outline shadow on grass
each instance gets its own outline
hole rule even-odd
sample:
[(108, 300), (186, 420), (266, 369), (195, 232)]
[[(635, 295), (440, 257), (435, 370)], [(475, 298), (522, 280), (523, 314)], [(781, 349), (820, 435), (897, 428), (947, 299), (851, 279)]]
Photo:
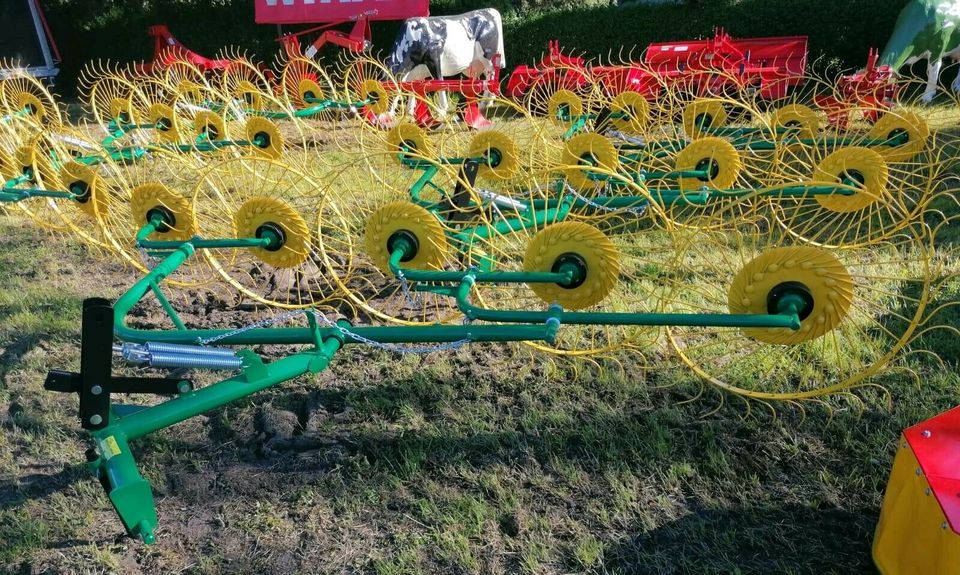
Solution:
[(723, 510), (697, 510), (676, 520), (651, 530), (642, 531), (611, 544), (604, 550), (604, 569), (612, 573), (653, 574), (692, 573), (875, 573), (870, 556), (870, 548), (877, 509), (824, 509), (794, 504), (771, 504)]
[(54, 474), (36, 473), (21, 475), (17, 480), (7, 479), (0, 481), (0, 510), (20, 507), (29, 501), (42, 499), (53, 493), (64, 490), (79, 481), (93, 480), (93, 477), (84, 464), (73, 464), (67, 466), (59, 472)]

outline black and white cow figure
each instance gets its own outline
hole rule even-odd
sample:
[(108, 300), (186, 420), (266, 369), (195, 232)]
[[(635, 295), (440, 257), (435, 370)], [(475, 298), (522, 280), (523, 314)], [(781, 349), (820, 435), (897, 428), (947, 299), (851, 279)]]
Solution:
[[(505, 61), (501, 15), (495, 8), (477, 10), (454, 16), (419, 17), (407, 19), (402, 26), (386, 64), (400, 81), (450, 78), (461, 74), (469, 78), (493, 77), (494, 67), (505, 68)], [(439, 103), (441, 110), (447, 110), (447, 95), (444, 91), (439, 93)]]

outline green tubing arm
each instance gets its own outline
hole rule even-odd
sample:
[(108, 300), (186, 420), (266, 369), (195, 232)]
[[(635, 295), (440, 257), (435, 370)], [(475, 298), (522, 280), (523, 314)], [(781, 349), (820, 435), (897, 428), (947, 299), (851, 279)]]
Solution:
[(793, 306), (779, 314), (698, 314), (579, 312), (565, 312), (556, 305), (545, 311), (492, 310), (470, 304), (470, 294), (475, 281), (471, 276), (466, 276), (457, 291), (457, 306), (471, 320), (520, 323), (545, 322), (552, 318), (559, 320), (560, 324), (583, 325), (679, 326), (706, 327), (763, 328), (785, 328), (795, 330), (800, 329), (800, 320)]
[(265, 248), (270, 246), (275, 240), (274, 236), (269, 235), (259, 238), (206, 239), (195, 237), (188, 240), (148, 240), (149, 236), (156, 232), (163, 223), (161, 217), (154, 217), (136, 233), (136, 246), (143, 249), (154, 250), (176, 250), (189, 243), (194, 249), (218, 249), (241, 248)]
[(176, 249), (187, 243), (191, 243), (195, 249), (219, 249), (264, 248), (269, 247), (273, 241), (270, 237), (257, 238), (206, 239), (195, 237), (185, 241), (138, 240), (137, 245), (141, 248), (152, 250), (167, 250)]
[(78, 196), (71, 191), (50, 190), (31, 188), (16, 188), (16, 186), (29, 181), (30, 177), (23, 175), (5, 182), (0, 192), (0, 202), (17, 202), (32, 198), (42, 197), (60, 199), (73, 199)]
[(678, 171), (671, 171), (661, 172), (655, 171), (641, 172), (645, 179), (654, 180), (690, 178), (709, 178), (709, 173), (704, 170), (680, 170)]
[(587, 122), (591, 117), (585, 115), (577, 117), (575, 121), (571, 125), (562, 136), (562, 140), (567, 141), (579, 132), (586, 126)]
[(560, 202), (557, 208), (540, 211), (536, 211), (532, 217), (509, 218), (497, 221), (491, 225), (484, 225), (471, 228), (466, 228), (453, 235), (454, 239), (466, 245), (470, 244), (475, 236), (484, 239), (491, 237), (496, 233), (507, 234), (523, 229), (532, 228), (538, 229), (548, 223), (562, 221), (566, 218), (574, 202), (574, 198), (566, 195)]
[(150, 284), (151, 290), (165, 312), (174, 324), (178, 330), (185, 330), (186, 328), (184, 324), (174, 308), (171, 305), (157, 282), (153, 282)]
[(564, 283), (572, 280), (572, 275), (568, 272), (526, 272), (522, 271), (490, 272), (464, 271), (440, 271), (405, 269), (400, 266), (408, 248), (397, 246), (391, 254), (389, 265), (391, 270), (396, 277), (401, 278), (414, 282), (460, 282), (469, 275), (479, 282), (492, 283)]
[(0, 117), (0, 123), (7, 123), (14, 119), (18, 118), (22, 118), (31, 115), (31, 112), (29, 108), (25, 108), (16, 112)]
[[(552, 341), (556, 334), (556, 327), (544, 324), (523, 326), (479, 325), (450, 325), (367, 327), (351, 328), (345, 332), (335, 328), (323, 328), (319, 330), (322, 339), (339, 333), (345, 344), (356, 344), (368, 340), (384, 343), (448, 343), (461, 341), (492, 342), (536, 341)], [(114, 333), (119, 340), (133, 343), (156, 342), (195, 344), (200, 340), (223, 336), (236, 330), (229, 329), (207, 329), (171, 331), (141, 330), (128, 327), (125, 323), (126, 317), (144, 296), (182, 265), (195, 251), (193, 245), (188, 243), (181, 246), (160, 262), (118, 299), (115, 305), (115, 318)], [(223, 345), (293, 344), (310, 344), (316, 341), (316, 331), (308, 327), (298, 328), (257, 328), (225, 337), (218, 342)]]
[[(250, 395), (309, 372), (317, 373), (323, 370), (343, 343), (341, 339), (332, 334), (324, 339), (319, 349), (295, 354), (263, 365), (264, 370), (252, 370), (211, 385), (181, 395), (176, 398), (120, 418), (109, 426), (124, 435), (129, 440), (135, 439)], [(256, 377), (250, 376), (250, 371), (258, 372)]]
[(140, 246), (142, 241), (146, 241), (149, 236), (155, 232), (162, 223), (162, 218), (157, 217), (153, 218), (141, 228), (138, 231), (135, 238), (136, 245)]
[(423, 190), (427, 185), (432, 183), (431, 180), (436, 175), (439, 170), (439, 165), (429, 164), (423, 169), (423, 172), (419, 179), (412, 186), (409, 191), (411, 198), (414, 202), (421, 202), (421, 194)]
[(343, 342), (335, 336), (323, 339), (316, 350), (298, 353), (265, 365), (261, 363), (239, 375), (181, 395), (173, 399), (120, 416), (117, 406), (113, 406), (110, 425), (94, 433), (98, 456), (90, 465), (103, 484), (110, 499), (128, 532), (149, 544), (154, 543), (158, 520), (151, 487), (140, 473), (129, 447), (130, 441), (284, 382), (309, 372), (316, 373), (326, 369)]
[(853, 186), (841, 184), (822, 184), (813, 183), (806, 185), (799, 185), (795, 184), (766, 188), (754, 189), (710, 190), (715, 197), (739, 197), (756, 196), (779, 197), (802, 197), (826, 195), (843, 195), (847, 196), (856, 194), (859, 190)]
[(356, 102), (320, 101), (312, 99), (306, 99), (307, 103), (314, 104), (307, 108), (296, 110), (293, 116), (299, 118), (311, 117), (329, 109), (340, 110), (348, 110), (352, 108), (359, 109), (369, 104), (369, 100), (363, 100)]
[(428, 160), (420, 158), (409, 158), (402, 152), (398, 152), (401, 164), (408, 168), (425, 170), (432, 166), (441, 165), (446, 165), (455, 166), (463, 164), (469, 161), (473, 161), (484, 164), (488, 161), (485, 157), (439, 157), (434, 159)]

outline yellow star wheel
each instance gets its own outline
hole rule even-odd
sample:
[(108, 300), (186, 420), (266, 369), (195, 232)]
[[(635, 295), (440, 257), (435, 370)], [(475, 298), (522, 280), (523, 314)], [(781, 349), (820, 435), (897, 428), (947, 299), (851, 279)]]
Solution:
[(32, 174), (31, 182), (35, 188), (58, 189), (61, 185), (58, 172), (54, 167), (49, 153), (44, 153), (38, 144), (44, 140), (40, 139), (37, 143), (24, 145), (17, 149), (16, 156), (19, 172), (24, 174), (29, 170)]
[(895, 145), (887, 145), (874, 147), (888, 162), (905, 162), (910, 160), (926, 148), (930, 132), (927, 122), (916, 113), (908, 110), (897, 110), (886, 113), (878, 120), (868, 134), (868, 138), (879, 140), (889, 140), (895, 142)]
[(259, 111), (265, 109), (265, 99), (263, 94), (260, 89), (253, 83), (248, 80), (240, 80), (234, 88), (234, 96), (245, 104), (247, 108), (252, 110)]
[(403, 122), (391, 129), (387, 135), (387, 148), (391, 156), (399, 162), (406, 160), (413, 161), (429, 161), (435, 158), (435, 151), (430, 141), (422, 128), (413, 123)]
[(584, 111), (584, 104), (582, 98), (572, 91), (567, 89), (560, 89), (550, 96), (547, 102), (547, 107), (548, 117), (553, 121), (562, 125), (567, 125), (573, 122), (578, 117), (583, 115)]
[(260, 238), (270, 233), (279, 239), (278, 244), (263, 248), (251, 248), (251, 253), (265, 263), (276, 268), (295, 268), (307, 260), (311, 251), (310, 232), (305, 220), (295, 209), (286, 202), (278, 198), (254, 197), (244, 202), (233, 216), (234, 230), (237, 238)]
[(825, 208), (834, 212), (843, 213), (855, 212), (868, 207), (879, 201), (884, 201), (887, 195), (888, 167), (880, 153), (871, 149), (856, 147), (850, 147), (837, 150), (829, 155), (817, 166), (813, 178), (817, 182), (838, 183), (849, 185), (859, 189), (854, 195), (833, 194), (816, 196), (818, 203)]
[(109, 107), (110, 109), (110, 115), (112, 119), (119, 120), (120, 123), (125, 124), (138, 123), (139, 119), (137, 116), (131, 99), (119, 97), (111, 100)]
[(226, 127), (223, 118), (215, 112), (211, 111), (202, 111), (197, 113), (194, 119), (194, 126), (195, 136), (199, 137), (205, 135), (208, 141), (214, 142), (226, 139)]
[(171, 241), (188, 241), (196, 235), (197, 229), (194, 211), (191, 203), (187, 199), (160, 183), (146, 183), (134, 188), (131, 193), (130, 206), (134, 229), (138, 230), (151, 221), (155, 217), (162, 217), (164, 224), (150, 238)]
[(180, 127), (178, 118), (171, 106), (161, 103), (155, 103), (150, 106), (148, 111), (149, 121), (154, 127), (154, 133), (159, 140), (168, 143), (179, 143), (180, 139)]
[(693, 142), (680, 151), (677, 156), (675, 166), (677, 171), (703, 171), (708, 173), (706, 177), (679, 178), (679, 185), (682, 190), (694, 190), (706, 187), (719, 190), (728, 189), (735, 184), (742, 168), (742, 160), (734, 146), (724, 139), (713, 137), (708, 137)]
[(43, 122), (47, 114), (46, 112), (46, 108), (38, 97), (32, 94), (26, 92), (19, 95), (16, 103), (19, 110), (29, 110), (30, 115), (39, 122)]
[(390, 105), (390, 101), (388, 93), (382, 83), (374, 79), (365, 79), (360, 86), (360, 95), (361, 99), (367, 101), (366, 108), (371, 112), (378, 115), (386, 113), (389, 109)]
[(473, 137), (469, 146), (468, 156), (472, 158), (484, 157), (486, 162), (482, 163), (478, 171), (478, 177), (491, 180), (506, 181), (514, 177), (519, 169), (519, 163), (516, 146), (513, 140), (502, 132), (495, 130), (484, 130)]
[(811, 108), (798, 104), (789, 104), (776, 110), (770, 119), (770, 128), (774, 131), (776, 140), (789, 139), (801, 139), (808, 140), (816, 138), (820, 130), (819, 118)]
[(619, 155), (613, 143), (608, 139), (597, 133), (584, 132), (573, 137), (566, 142), (562, 161), (568, 182), (577, 189), (584, 190), (600, 186), (602, 181), (589, 178), (590, 168), (597, 168), (598, 172), (608, 171), (615, 172), (619, 167)]
[(66, 189), (76, 195), (73, 199), (73, 204), (86, 214), (95, 219), (106, 215), (109, 208), (109, 196), (105, 194), (100, 194), (98, 189), (99, 183), (96, 171), (92, 168), (76, 162), (71, 161), (63, 166), (60, 171), (60, 177)]
[(247, 120), (244, 127), (246, 137), (257, 154), (266, 157), (275, 159), (280, 157), (283, 153), (284, 141), (282, 134), (274, 122), (262, 117), (252, 117)]
[(689, 137), (694, 139), (710, 135), (709, 130), (725, 126), (727, 122), (727, 113), (721, 101), (712, 99), (702, 99), (693, 101), (684, 108), (682, 114), (682, 124), (685, 132)]
[(650, 104), (641, 94), (631, 91), (626, 91), (617, 95), (612, 101), (610, 107), (613, 117), (609, 120), (616, 129), (633, 134), (644, 133), (650, 124)]
[(854, 283), (848, 271), (834, 255), (822, 249), (810, 246), (775, 248), (760, 254), (748, 263), (736, 274), (728, 292), (728, 307), (732, 314), (766, 314), (778, 312), (775, 308), (777, 298), (790, 291), (803, 294), (808, 306), (800, 315), (801, 327), (796, 331), (785, 328), (747, 328), (743, 330), (747, 336), (766, 343), (792, 345), (820, 338), (837, 327), (846, 315), (853, 299)]
[(297, 87), (297, 95), (304, 108), (312, 106), (315, 100), (324, 100), (326, 97), (325, 91), (318, 82), (310, 78), (304, 78), (299, 81)]
[(586, 308), (600, 303), (611, 291), (616, 284), (620, 272), (619, 255), (614, 245), (602, 232), (583, 222), (568, 221), (547, 226), (533, 237), (526, 251), (523, 264), (524, 270), (532, 272), (559, 272), (565, 269), (576, 270), (571, 285), (532, 283), (531, 288), (537, 296), (547, 303), (556, 303), (567, 309), (573, 310)]
[(402, 237), (415, 245), (415, 253), (402, 261), (402, 266), (409, 269), (426, 270), (440, 270), (448, 260), (451, 252), (443, 226), (436, 217), (423, 207), (404, 201), (396, 201), (385, 205), (374, 211), (366, 221), (364, 236), (367, 253), (371, 260), (378, 269), (389, 276), (393, 275), (389, 265), (393, 240)]

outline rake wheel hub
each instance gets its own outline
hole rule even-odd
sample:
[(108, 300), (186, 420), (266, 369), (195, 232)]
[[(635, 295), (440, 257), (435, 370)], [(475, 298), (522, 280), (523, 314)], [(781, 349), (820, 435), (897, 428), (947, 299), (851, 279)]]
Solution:
[(700, 176), (696, 177), (701, 181), (706, 182), (716, 179), (720, 173), (720, 164), (713, 158), (703, 158), (696, 164), (695, 171), (703, 172), (707, 172), (709, 176)]
[(282, 226), (271, 222), (265, 222), (256, 229), (255, 237), (259, 239), (268, 238), (270, 242), (264, 249), (270, 252), (276, 252), (282, 249), (286, 241), (286, 235)]
[(403, 229), (393, 233), (387, 240), (387, 251), (392, 254), (399, 249), (403, 251), (403, 255), (400, 261), (406, 263), (415, 259), (419, 250), (419, 241), (417, 237), (413, 232)]
[(485, 155), (487, 165), (492, 168), (496, 168), (499, 167), (503, 159), (503, 155), (498, 148), (490, 148)]
[(854, 169), (848, 169), (843, 172), (840, 177), (841, 182), (847, 183), (851, 183), (856, 186), (861, 187), (865, 184), (866, 178), (864, 174), (858, 170)]
[(160, 220), (156, 227), (157, 232), (162, 233), (170, 232), (176, 225), (176, 218), (172, 211), (163, 206), (155, 206), (147, 211), (145, 215), (145, 219), (147, 223), (156, 220)]
[(910, 132), (903, 128), (895, 128), (888, 133), (887, 138), (891, 145), (895, 147), (903, 146), (910, 142)]
[(69, 188), (70, 192), (74, 195), (73, 199), (82, 204), (86, 203), (92, 198), (90, 187), (86, 182), (81, 181), (77, 181), (70, 184)]
[(268, 149), (271, 144), (271, 136), (266, 132), (260, 131), (262, 132), (257, 132), (252, 140), (255, 146), (262, 149)]
[(801, 322), (808, 318), (813, 310), (815, 302), (811, 291), (804, 283), (796, 281), (787, 281), (776, 285), (767, 293), (767, 313), (772, 314), (783, 313), (792, 303)]
[(586, 281), (588, 272), (586, 260), (579, 254), (571, 252), (567, 252), (559, 256), (555, 261), (551, 269), (552, 273), (569, 273), (571, 280), (557, 283), (561, 288), (568, 289), (574, 289), (582, 285)]

